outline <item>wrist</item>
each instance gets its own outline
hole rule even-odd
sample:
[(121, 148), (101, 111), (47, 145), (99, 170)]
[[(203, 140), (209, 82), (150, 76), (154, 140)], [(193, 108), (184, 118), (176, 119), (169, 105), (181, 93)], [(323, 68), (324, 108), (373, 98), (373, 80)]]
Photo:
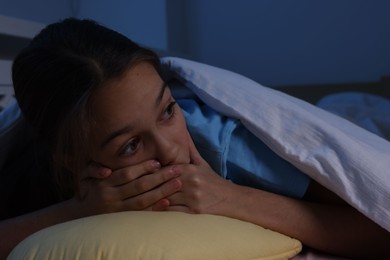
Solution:
[(88, 211), (81, 202), (78, 198), (74, 197), (72, 198), (67, 200), (51, 206), (52, 210), (51, 211), (53, 215), (54, 219), (56, 219), (60, 222), (64, 222), (69, 221), (80, 218), (87, 217), (94, 214), (88, 212)]

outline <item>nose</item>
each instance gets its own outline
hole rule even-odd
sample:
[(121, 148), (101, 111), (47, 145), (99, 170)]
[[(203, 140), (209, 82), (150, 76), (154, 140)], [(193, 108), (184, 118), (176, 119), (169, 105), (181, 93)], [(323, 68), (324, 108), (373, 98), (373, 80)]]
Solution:
[(155, 138), (155, 157), (161, 164), (162, 165), (166, 165), (173, 164), (177, 161), (179, 154), (179, 145), (176, 144), (172, 139), (172, 134), (164, 135), (160, 133), (160, 134), (155, 135), (154, 140)]

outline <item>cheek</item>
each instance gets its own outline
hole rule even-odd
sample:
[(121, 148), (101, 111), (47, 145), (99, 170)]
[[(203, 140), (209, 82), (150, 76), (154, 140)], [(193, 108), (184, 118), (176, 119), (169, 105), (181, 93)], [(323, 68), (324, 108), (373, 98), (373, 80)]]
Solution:
[(145, 160), (139, 159), (137, 158), (141, 156), (131, 157), (125, 157), (121, 158), (114, 155), (110, 152), (98, 152), (100, 153), (95, 153), (95, 155), (93, 159), (96, 163), (100, 164), (113, 170), (116, 170), (134, 165), (142, 162)]
[(113, 166), (112, 160), (109, 159), (108, 153), (106, 153), (95, 147), (91, 146), (90, 150), (91, 160), (94, 162), (109, 168), (112, 169), (113, 169), (114, 164)]
[(92, 161), (99, 164), (114, 170), (120, 168), (124, 168), (122, 167), (128, 166), (128, 163), (121, 159), (117, 156), (117, 150), (114, 149), (115, 145), (109, 146), (104, 149), (101, 149), (101, 148), (97, 146), (98, 142), (93, 142), (89, 147), (89, 152)]
[(177, 141), (180, 145), (184, 153), (189, 154), (189, 149), (190, 145), (189, 144), (189, 139), (188, 137), (189, 133), (186, 124), (185, 119), (183, 115), (180, 110), (180, 113), (178, 113), (178, 125), (176, 133), (177, 139)]

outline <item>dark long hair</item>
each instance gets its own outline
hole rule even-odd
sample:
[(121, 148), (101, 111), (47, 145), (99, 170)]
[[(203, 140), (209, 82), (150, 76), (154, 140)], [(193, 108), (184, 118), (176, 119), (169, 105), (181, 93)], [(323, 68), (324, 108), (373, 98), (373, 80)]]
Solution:
[(33, 129), (39, 142), (43, 142), (50, 147), (61, 184), (69, 194), (73, 193), (77, 182), (77, 174), (85, 168), (89, 160), (88, 151), (86, 150), (90, 128), (89, 124), (88, 99), (95, 90), (110, 81), (119, 78), (129, 69), (137, 63), (146, 61), (152, 64), (159, 73), (159, 57), (151, 50), (141, 47), (126, 37), (91, 20), (81, 20), (70, 18), (59, 22), (49, 25), (38, 34), (25, 49), (21, 51), (14, 61), (12, 69), (12, 75), (16, 98), (24, 116)]

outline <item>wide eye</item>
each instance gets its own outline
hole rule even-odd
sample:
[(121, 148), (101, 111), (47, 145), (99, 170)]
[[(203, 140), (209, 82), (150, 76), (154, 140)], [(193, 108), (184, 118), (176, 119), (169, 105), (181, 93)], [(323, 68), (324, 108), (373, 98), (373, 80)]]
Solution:
[(176, 103), (177, 102), (173, 101), (170, 103), (169, 104), (165, 110), (163, 114), (163, 120), (166, 120), (172, 118), (175, 114), (175, 107)]
[(128, 142), (122, 150), (120, 154), (122, 156), (128, 156), (134, 154), (138, 148), (140, 143), (140, 139), (138, 138), (133, 138)]

